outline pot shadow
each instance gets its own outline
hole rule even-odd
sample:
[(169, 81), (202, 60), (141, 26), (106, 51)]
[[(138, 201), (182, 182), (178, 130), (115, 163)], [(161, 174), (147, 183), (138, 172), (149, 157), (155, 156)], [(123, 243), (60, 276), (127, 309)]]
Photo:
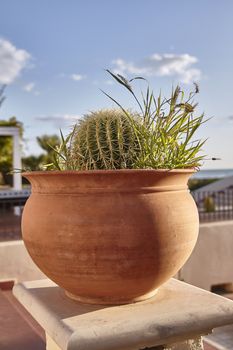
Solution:
[(57, 286), (49, 286), (51, 287), (46, 287), (30, 288), (30, 293), (33, 299), (38, 301), (39, 304), (50, 313), (56, 314), (60, 319), (70, 318), (70, 317), (83, 315), (84, 314), (94, 312), (103, 309), (119, 306), (120, 305), (102, 305), (86, 304), (73, 300), (66, 296), (65, 291), (61, 288)]
[[(167, 301), (174, 298), (174, 292), (172, 286), (174, 282), (171, 280), (159, 288), (154, 296), (143, 301), (124, 304), (111, 304), (107, 305), (87, 304), (74, 300), (65, 295), (65, 290), (60, 287), (56, 285), (47, 286), (35, 287), (28, 288), (32, 299), (31, 304), (36, 300), (39, 305), (45, 310), (57, 316), (62, 319), (70, 318), (74, 316), (79, 316), (90, 313), (106, 309), (118, 309), (116, 308), (128, 309), (140, 307), (143, 305), (152, 304), (161, 304), (165, 299), (167, 303)], [(178, 292), (176, 290), (176, 295)]]

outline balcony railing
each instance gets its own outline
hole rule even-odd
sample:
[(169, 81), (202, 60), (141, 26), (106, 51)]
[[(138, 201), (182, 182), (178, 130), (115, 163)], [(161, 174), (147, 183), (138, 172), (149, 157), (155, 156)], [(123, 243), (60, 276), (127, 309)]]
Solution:
[(21, 217), (23, 208), (30, 193), (21, 193), (21, 194), (10, 192), (3, 192), (2, 190), (0, 197), (0, 241), (8, 240), (17, 239), (21, 238)]
[(214, 221), (233, 220), (233, 189), (229, 188), (221, 191), (196, 191), (192, 193), (198, 209), (199, 213), (200, 222), (210, 222)]

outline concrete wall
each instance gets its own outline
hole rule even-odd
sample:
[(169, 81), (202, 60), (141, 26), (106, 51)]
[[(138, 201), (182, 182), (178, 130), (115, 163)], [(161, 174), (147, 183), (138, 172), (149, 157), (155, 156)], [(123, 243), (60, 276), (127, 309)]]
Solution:
[(33, 280), (46, 278), (44, 274), (39, 270), (32, 260), (27, 252), (22, 240), (14, 241), (0, 242), (0, 281), (14, 280), (17, 282), (29, 280)]
[(233, 283), (233, 221), (224, 221), (220, 222), (200, 224), (200, 228), (198, 241), (194, 250), (190, 258), (178, 274), (178, 278), (186, 282), (207, 290), (211, 290), (212, 285)]

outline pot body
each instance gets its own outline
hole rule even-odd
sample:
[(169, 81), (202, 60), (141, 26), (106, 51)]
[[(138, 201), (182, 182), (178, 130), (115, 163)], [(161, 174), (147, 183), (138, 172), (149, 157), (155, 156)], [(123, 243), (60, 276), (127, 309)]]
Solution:
[(190, 255), (196, 242), (198, 233), (198, 213), (194, 201), (187, 188), (187, 180), (193, 171), (187, 170), (117, 170), (115, 171), (60, 172), (39, 172), (25, 173), (24, 176), (32, 183), (32, 193), (25, 206), (22, 221), (22, 229), (24, 242), (33, 260), (46, 275), (65, 290), (69, 296), (84, 302), (102, 304), (116, 304), (132, 302), (142, 300), (154, 295), (157, 288), (171, 277), (176, 274)]

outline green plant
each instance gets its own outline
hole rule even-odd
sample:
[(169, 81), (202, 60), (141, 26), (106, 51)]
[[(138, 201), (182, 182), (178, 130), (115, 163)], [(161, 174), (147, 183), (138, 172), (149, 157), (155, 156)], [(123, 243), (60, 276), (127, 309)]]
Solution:
[(205, 212), (214, 212), (215, 210), (215, 202), (213, 197), (211, 196), (207, 196), (209, 197), (205, 197), (203, 203)]
[(156, 99), (153, 92), (148, 85), (145, 95), (142, 92), (142, 102), (136, 95), (131, 84), (135, 80), (140, 79), (145, 80), (143, 77), (137, 77), (129, 80), (118, 74), (114, 74), (108, 70), (107, 71), (117, 82), (125, 87), (131, 94), (134, 98), (139, 108), (139, 114), (141, 119), (141, 123), (136, 123), (122, 105), (109, 95), (103, 91), (106, 96), (107, 96), (119, 106), (131, 122), (137, 138), (140, 151), (136, 162), (135, 163), (135, 168), (169, 169), (180, 168), (198, 168), (205, 156), (200, 154), (202, 147), (206, 140), (193, 140), (193, 136), (201, 125), (206, 121), (203, 114), (197, 116), (193, 115), (198, 104), (193, 101), (193, 97), (199, 92), (198, 84), (194, 84), (195, 88), (186, 99), (184, 93), (179, 86), (172, 90), (170, 98), (162, 98), (160, 94)]
[(61, 130), (60, 131), (61, 141), (59, 145), (54, 145), (48, 144), (49, 147), (53, 150), (52, 159), (51, 163), (46, 164), (42, 166), (42, 170), (77, 170), (76, 167), (76, 162), (72, 159), (71, 154), (71, 149), (70, 147), (71, 141), (76, 129), (76, 127), (74, 127), (71, 133), (65, 138)]
[(132, 125), (133, 120), (135, 125), (139, 122), (136, 115), (128, 113), (130, 120), (121, 109), (103, 109), (84, 116), (74, 127), (72, 131), (66, 139), (61, 131), (61, 141), (60, 145), (56, 147), (50, 146), (54, 153), (52, 162), (43, 166), (45, 170), (88, 170), (133, 168), (139, 153), (138, 141)]
[[(82, 170), (99, 169), (112, 169), (133, 168), (138, 155), (138, 146), (132, 123), (122, 110), (112, 109), (103, 109), (84, 116), (76, 126), (75, 131), (72, 138), (70, 156), (72, 160), (76, 165), (76, 169)], [(136, 118), (131, 113), (130, 115), (136, 125), (137, 123)]]
[(55, 134), (53, 135), (49, 135), (45, 134), (41, 136), (36, 137), (38, 145), (42, 148), (42, 150), (46, 152), (46, 156), (48, 156), (48, 158), (52, 155), (54, 151), (53, 150), (51, 147), (52, 146), (53, 148), (59, 146), (59, 145), (61, 142), (61, 140), (59, 136)]
[(147, 169), (199, 168), (205, 156), (201, 153), (202, 147), (206, 140), (193, 140), (194, 134), (205, 121), (204, 114), (195, 115), (197, 105), (192, 98), (200, 91), (198, 85), (194, 84), (195, 88), (186, 99), (184, 93), (179, 86), (173, 89), (169, 98), (162, 98), (160, 93), (157, 99), (148, 84), (145, 95), (143, 92), (141, 101), (134, 92), (131, 83), (137, 79), (146, 80), (140, 76), (129, 80), (118, 74), (114, 74), (108, 70), (106, 71), (120, 84), (128, 90), (135, 100), (139, 108), (138, 113), (131, 113), (107, 93), (103, 91), (120, 109), (120, 111), (102, 110), (86, 116), (75, 127), (69, 136), (65, 139), (61, 132), (62, 141), (59, 147), (54, 148), (54, 161), (45, 168), (64, 170), (105, 169), (120, 169), (124, 168)]

